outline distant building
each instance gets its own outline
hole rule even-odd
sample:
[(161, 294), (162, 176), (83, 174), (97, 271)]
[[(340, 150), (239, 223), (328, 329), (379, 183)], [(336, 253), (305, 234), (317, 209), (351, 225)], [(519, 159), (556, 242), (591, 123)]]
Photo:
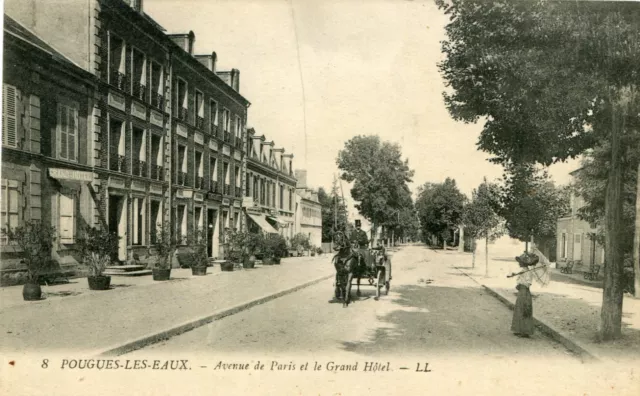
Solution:
[(295, 194), (296, 182), (292, 169), (293, 154), (286, 154), (284, 148), (275, 148), (273, 141), (266, 141), (265, 135), (257, 135), (253, 128), (249, 128), (247, 132), (248, 147), (246, 177), (245, 197), (243, 201), (244, 212), (247, 217), (247, 226), (249, 231), (256, 231), (261, 230), (268, 233), (279, 233), (287, 238), (291, 238), (294, 233)]
[(296, 170), (295, 173), (297, 181), (296, 192), (296, 220), (295, 233), (301, 233), (308, 236), (312, 245), (318, 247), (322, 246), (322, 216), (321, 211), (322, 207), (319, 201), (317, 192), (307, 186), (307, 170)]
[[(570, 212), (564, 217), (557, 219), (557, 244), (556, 255), (558, 263), (564, 263), (568, 261), (575, 261), (574, 266), (588, 268), (591, 264), (601, 265), (604, 261), (604, 248), (589, 236), (596, 233), (597, 229), (593, 227), (587, 222), (578, 218), (578, 210), (585, 205), (584, 200), (572, 193), (570, 204)], [(579, 169), (569, 173), (573, 177), (581, 170)]]

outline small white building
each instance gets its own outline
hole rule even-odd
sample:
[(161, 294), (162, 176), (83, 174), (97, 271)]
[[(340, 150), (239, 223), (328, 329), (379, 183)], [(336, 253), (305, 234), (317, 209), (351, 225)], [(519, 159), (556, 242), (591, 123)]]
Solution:
[(321, 211), (322, 207), (319, 201), (317, 192), (307, 186), (307, 175), (306, 170), (295, 170), (295, 178), (297, 179), (296, 192), (295, 225), (295, 234), (299, 233), (306, 234), (309, 238), (312, 245), (319, 248), (322, 244), (322, 215)]

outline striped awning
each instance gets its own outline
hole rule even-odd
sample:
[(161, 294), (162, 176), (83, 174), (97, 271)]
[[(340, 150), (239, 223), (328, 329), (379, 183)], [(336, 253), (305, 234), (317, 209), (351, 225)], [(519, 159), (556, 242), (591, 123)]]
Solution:
[(272, 226), (268, 223), (265, 217), (265, 215), (261, 214), (257, 214), (247, 213), (247, 215), (251, 218), (253, 222), (257, 224), (264, 232), (269, 233), (278, 233), (278, 231)]

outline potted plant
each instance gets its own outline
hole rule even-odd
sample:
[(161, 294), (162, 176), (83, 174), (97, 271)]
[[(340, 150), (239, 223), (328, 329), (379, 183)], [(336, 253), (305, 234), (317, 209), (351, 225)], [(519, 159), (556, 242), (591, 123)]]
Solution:
[(298, 233), (292, 238), (291, 243), (292, 247), (298, 252), (298, 256), (304, 255), (304, 251), (308, 251), (311, 247), (308, 235), (302, 233)]
[(270, 234), (265, 238), (264, 247), (264, 257), (263, 263), (268, 265), (273, 264), (280, 264), (281, 258), (287, 255), (287, 247), (286, 240), (281, 235), (277, 234)]
[(197, 230), (196, 232), (190, 235), (187, 239), (187, 245), (183, 250), (183, 252), (177, 255), (181, 265), (192, 269), (192, 276), (203, 276), (207, 274), (208, 260), (205, 241), (206, 241), (204, 232), (201, 230)]
[(28, 301), (40, 300), (42, 297), (42, 291), (38, 279), (41, 272), (46, 268), (50, 266), (52, 261), (51, 257), (52, 247), (55, 240), (55, 228), (44, 224), (36, 220), (28, 221), (12, 230), (3, 230), (3, 233), (7, 236), (8, 240), (18, 245), (21, 250), (24, 257), (23, 261), (27, 269), (27, 277), (25, 285), (23, 287), (23, 300)]
[(256, 255), (257, 250), (261, 250), (264, 244), (264, 238), (263, 233), (259, 232), (257, 233), (247, 233), (245, 243), (246, 250), (246, 254), (243, 260), (243, 267), (250, 269), (255, 267)]
[(317, 249), (317, 253), (320, 257), (323, 253), (323, 252), (322, 248), (318, 247)]
[(227, 230), (227, 249), (225, 249), (227, 262), (221, 264), (221, 271), (232, 271), (236, 265), (242, 265), (245, 250), (246, 240), (246, 234), (240, 231), (232, 230)]
[(89, 274), (87, 278), (90, 290), (107, 290), (110, 286), (111, 277), (102, 275), (106, 268), (111, 262), (111, 259), (117, 251), (119, 237), (114, 233), (109, 233), (105, 228), (86, 227), (82, 235), (76, 242), (80, 249), (83, 264), (87, 266), (89, 270)]
[(316, 247), (312, 245), (310, 248), (310, 254), (313, 258), (316, 255), (317, 249)]
[(156, 233), (156, 241), (155, 246), (157, 253), (156, 263), (152, 269), (153, 281), (165, 281), (170, 279), (171, 267), (171, 259), (176, 248), (175, 237), (171, 233), (170, 228), (168, 223), (159, 225), (159, 229)]

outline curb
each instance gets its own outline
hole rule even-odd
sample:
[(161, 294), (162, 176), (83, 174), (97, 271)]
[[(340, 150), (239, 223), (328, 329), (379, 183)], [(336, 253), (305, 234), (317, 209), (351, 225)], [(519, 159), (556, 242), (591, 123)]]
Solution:
[(237, 313), (297, 291), (334, 277), (336, 275), (332, 274), (323, 276), (314, 280), (274, 293), (228, 308), (221, 309), (213, 313), (197, 319), (188, 321), (183, 323), (161, 331), (152, 333), (129, 342), (107, 348), (96, 354), (98, 356), (119, 356), (165, 340), (205, 325), (209, 323)]
[[(569, 338), (556, 329), (534, 317), (533, 319), (536, 327), (543, 333), (562, 345), (571, 352), (578, 356), (583, 363), (588, 362), (598, 362), (602, 360), (579, 343)], [(515, 305), (502, 295), (489, 287), (479, 282), (464, 271), (456, 267), (455, 268), (459, 271), (472, 280), (483, 287), (485, 291), (500, 301), (511, 310), (514, 310)]]

